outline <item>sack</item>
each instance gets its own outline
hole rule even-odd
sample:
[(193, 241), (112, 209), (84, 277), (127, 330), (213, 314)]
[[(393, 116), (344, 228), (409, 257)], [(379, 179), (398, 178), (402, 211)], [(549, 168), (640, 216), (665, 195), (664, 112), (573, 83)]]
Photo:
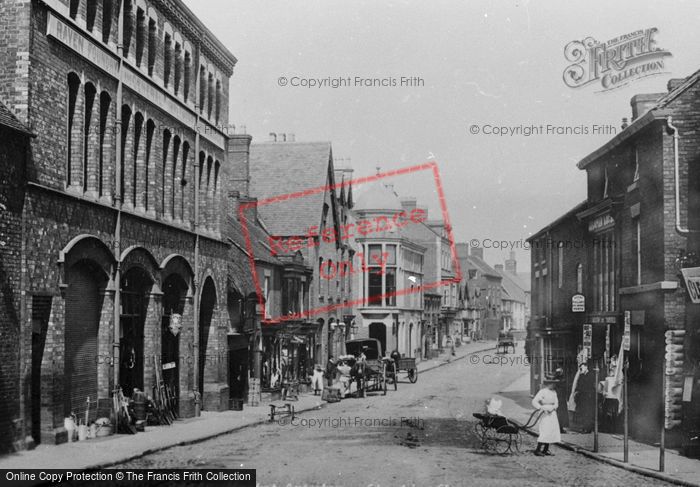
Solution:
[(340, 390), (336, 388), (325, 388), (322, 394), (321, 399), (329, 403), (339, 402), (341, 399)]

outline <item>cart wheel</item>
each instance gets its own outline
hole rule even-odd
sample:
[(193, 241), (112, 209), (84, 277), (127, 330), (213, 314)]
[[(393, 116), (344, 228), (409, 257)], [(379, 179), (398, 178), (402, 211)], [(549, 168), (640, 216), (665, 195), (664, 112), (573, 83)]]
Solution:
[(511, 434), (507, 433), (501, 433), (492, 428), (488, 430), (489, 434), (489, 439), (495, 452), (502, 455), (508, 452), (511, 448)]
[(486, 448), (486, 440), (487, 442), (486, 429), (481, 422), (480, 424), (480, 422), (474, 424), (473, 430), (475, 435), (479, 440), (482, 448)]
[(519, 432), (517, 433), (512, 435), (511, 442), (511, 452), (516, 453), (520, 453), (522, 444), (522, 437), (520, 433)]
[(395, 362), (394, 364), (392, 364), (394, 379), (394, 390), (396, 391), (398, 388), (398, 373)]
[(417, 381), (418, 375), (418, 370), (416, 369), (410, 369), (408, 372), (408, 378), (411, 383), (415, 383)]

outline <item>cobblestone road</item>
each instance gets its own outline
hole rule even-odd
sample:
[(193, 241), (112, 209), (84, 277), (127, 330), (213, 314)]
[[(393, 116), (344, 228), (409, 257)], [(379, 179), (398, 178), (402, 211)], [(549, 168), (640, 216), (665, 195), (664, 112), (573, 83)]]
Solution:
[(116, 468), (256, 468), (259, 486), (317, 485), (370, 486), (489, 486), (512, 485), (522, 486), (561, 485), (584, 486), (643, 486), (668, 484), (592, 460), (564, 449), (554, 448), (555, 457), (534, 457), (534, 439), (523, 433), (522, 453), (502, 456), (484, 451), (473, 431), (472, 412), (481, 411), (486, 398), (502, 389), (528, 370), (524, 367), (488, 365), (488, 354), (482, 353), (421, 374), (417, 383), (400, 382), (396, 393), (391, 388), (388, 395), (375, 394), (363, 399), (349, 399), (300, 416), (291, 424), (286, 418), (274, 423), (247, 429), (198, 444), (174, 448), (121, 465)]

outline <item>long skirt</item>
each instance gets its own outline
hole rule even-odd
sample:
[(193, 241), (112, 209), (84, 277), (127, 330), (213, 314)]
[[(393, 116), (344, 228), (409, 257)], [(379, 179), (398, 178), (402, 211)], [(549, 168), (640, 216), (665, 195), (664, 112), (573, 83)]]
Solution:
[(556, 411), (545, 412), (539, 422), (539, 432), (538, 443), (557, 443), (561, 442), (560, 428), (557, 416)]

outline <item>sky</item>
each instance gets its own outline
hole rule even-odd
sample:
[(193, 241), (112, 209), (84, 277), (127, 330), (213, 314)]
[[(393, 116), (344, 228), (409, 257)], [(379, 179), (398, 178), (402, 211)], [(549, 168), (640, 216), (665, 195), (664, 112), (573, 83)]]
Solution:
[[(700, 17), (700, 1), (532, 1), (526, 0), (474, 1), (444, 0), (423, 1), (337, 0), (184, 0), (187, 5), (239, 60), (230, 83), (230, 123), (261, 141), (269, 140), (269, 133), (294, 133), (297, 141), (331, 141), (336, 165), (352, 165), (357, 177), (413, 166), (433, 160), (438, 164), (449, 215), (456, 241), (478, 240), (485, 248), (486, 260), (493, 265), (504, 262), (509, 249), (498, 249), (500, 240), (516, 250), (519, 271), (530, 268), (525, 239), (586, 198), (586, 175), (575, 164), (620, 131), (622, 117), (631, 118), (630, 99), (634, 94), (665, 92), (668, 79), (685, 77), (700, 69), (700, 51), (695, 44)], [(635, 81), (612, 91), (602, 91), (600, 83), (571, 89), (562, 79), (568, 64), (563, 51), (568, 42), (592, 37), (601, 43), (649, 27), (657, 29), (655, 46), (669, 51), (660, 74)], [(402, 196), (413, 196), (430, 209), (430, 216), (441, 217), (434, 180), (422, 172), (395, 178), (394, 188)], [(494, 135), (492, 127), (549, 126), (585, 133), (526, 135)], [(350, 78), (349, 86), (291, 86), (328, 78)], [(359, 79), (394, 79), (396, 86), (365, 86)], [(400, 86), (401, 77), (422, 79), (411, 86)]]

